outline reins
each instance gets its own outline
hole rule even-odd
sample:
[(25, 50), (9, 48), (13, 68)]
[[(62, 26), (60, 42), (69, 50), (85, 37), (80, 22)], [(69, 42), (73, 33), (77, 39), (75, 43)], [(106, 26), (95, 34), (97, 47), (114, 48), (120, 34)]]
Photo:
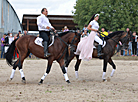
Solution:
[(71, 44), (73, 43), (73, 42), (76, 36), (75, 34), (74, 36), (70, 44), (69, 44), (62, 39), (62, 38), (57, 36), (60, 40), (61, 41), (66, 45), (66, 46), (61, 56), (60, 57), (59, 59), (58, 57), (58, 61), (61, 60), (61, 59), (66, 51), (66, 49), (72, 45), (72, 46), (76, 46)]
[[(115, 55), (119, 52), (122, 47), (122, 45), (120, 45), (120, 43), (110, 37), (105, 35), (105, 34), (102, 33), (97, 31), (98, 33), (103, 35), (107, 37), (117, 43), (119, 46), (116, 53), (113, 55)], [(128, 32), (127, 31), (127, 35), (121, 39), (121, 40), (128, 36)], [(121, 34), (122, 36), (122, 33)]]

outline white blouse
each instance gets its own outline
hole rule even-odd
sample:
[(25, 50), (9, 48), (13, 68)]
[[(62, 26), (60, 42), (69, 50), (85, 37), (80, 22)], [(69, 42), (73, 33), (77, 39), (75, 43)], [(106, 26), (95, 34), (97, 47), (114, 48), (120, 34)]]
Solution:
[(99, 25), (97, 21), (94, 20), (89, 23), (90, 24), (92, 29), (94, 29), (98, 30), (99, 29)]

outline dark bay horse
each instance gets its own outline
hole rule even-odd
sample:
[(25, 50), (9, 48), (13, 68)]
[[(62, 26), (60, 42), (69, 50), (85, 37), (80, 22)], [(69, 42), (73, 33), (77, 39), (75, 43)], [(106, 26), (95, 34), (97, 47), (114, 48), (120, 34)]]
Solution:
[[(104, 55), (100, 57), (101, 60), (102, 58), (104, 62), (103, 65), (103, 73), (102, 78), (104, 82), (106, 80), (105, 76), (107, 67), (107, 63), (109, 63), (113, 68), (112, 72), (111, 73), (111, 77), (112, 77), (116, 69), (116, 66), (113, 61), (111, 57), (115, 54), (116, 45), (119, 43), (120, 40), (121, 42), (122, 43), (124, 47), (128, 47), (128, 44), (130, 36), (130, 32), (126, 33), (128, 32), (121, 31), (117, 31), (115, 32), (114, 32), (110, 34), (109, 35), (106, 39), (106, 44), (102, 51), (104, 54)], [(78, 77), (78, 72), (79, 66), (81, 62), (81, 59), (79, 59), (79, 55), (75, 55), (74, 54), (73, 50), (70, 55), (70, 57), (68, 57), (65, 61), (65, 69), (67, 69), (69, 64), (74, 57), (75, 56), (76, 56), (77, 60), (76, 64), (75, 65), (75, 74), (77, 79)], [(94, 58), (100, 58), (98, 57), (97, 56), (97, 49), (94, 49), (92, 56)]]
[[(69, 79), (64, 66), (64, 60), (66, 49), (70, 43), (70, 46), (77, 46), (77, 45), (80, 40), (77, 33), (71, 32), (65, 32), (60, 34), (58, 35), (60, 36), (55, 37), (55, 40), (53, 45), (48, 48), (48, 52), (52, 53), (50, 54), (52, 55), (47, 58), (44, 58), (44, 52), (43, 47), (40, 46), (35, 44), (34, 41), (36, 38), (36, 37), (31, 35), (27, 35), (13, 41), (8, 50), (6, 54), (6, 60), (9, 65), (13, 66), (12, 72), (10, 77), (11, 81), (13, 79), (16, 68), (19, 67), (20, 75), (21, 73), (22, 82), (26, 83), (25, 77), (22, 68), (25, 57), (26, 59), (29, 55), (31, 53), (37, 57), (40, 58), (49, 60), (48, 61), (48, 63), (46, 72), (42, 77), (40, 82), (38, 83), (41, 84), (43, 83), (43, 81), (47, 75), (48, 74), (49, 74), (53, 61), (56, 60), (59, 64), (61, 68), (65, 78), (66, 82), (70, 83)], [(19, 59), (15, 62), (12, 60), (15, 47), (15, 45), (18, 50), (19, 54)]]

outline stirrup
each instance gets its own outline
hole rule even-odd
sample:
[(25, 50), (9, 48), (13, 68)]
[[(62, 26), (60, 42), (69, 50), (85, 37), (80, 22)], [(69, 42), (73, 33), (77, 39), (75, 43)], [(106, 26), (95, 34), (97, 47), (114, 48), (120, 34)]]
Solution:
[(43, 57), (48, 57), (52, 54), (49, 53), (47, 53), (43, 55), (45, 56)]
[(101, 56), (104, 55), (104, 53), (100, 53), (96, 55), (99, 57)]

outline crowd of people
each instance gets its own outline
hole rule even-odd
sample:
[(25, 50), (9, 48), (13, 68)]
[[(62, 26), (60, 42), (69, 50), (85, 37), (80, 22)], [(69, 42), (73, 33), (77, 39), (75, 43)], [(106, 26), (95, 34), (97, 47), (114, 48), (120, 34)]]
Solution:
[[(5, 58), (5, 54), (8, 48), (12, 42), (16, 39), (25, 35), (27, 35), (27, 31), (25, 30), (23, 34), (22, 34), (20, 30), (19, 29), (18, 34), (16, 34), (12, 35), (14, 34), (9, 32), (6, 34), (7, 33), (3, 34), (3, 37), (1, 39), (1, 58)], [(14, 58), (19, 58), (19, 57), (16, 47), (14, 53), (13, 58), (16, 59)]]
[(138, 56), (138, 36), (137, 36), (135, 31), (131, 32), (129, 28), (128, 29), (127, 27), (126, 32), (130, 31), (131, 36), (130, 37), (128, 45), (128, 49), (123, 49), (117, 53), (117, 56)]

